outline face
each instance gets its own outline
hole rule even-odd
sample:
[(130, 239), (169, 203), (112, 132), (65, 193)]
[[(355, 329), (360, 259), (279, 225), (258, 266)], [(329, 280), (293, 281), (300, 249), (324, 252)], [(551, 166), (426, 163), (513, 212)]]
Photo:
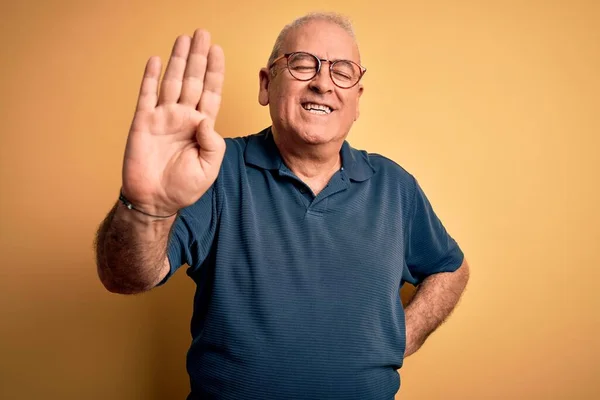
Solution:
[[(315, 145), (340, 142), (345, 139), (353, 123), (359, 117), (359, 99), (363, 91), (361, 82), (350, 89), (342, 89), (334, 84), (329, 73), (329, 62), (324, 62), (319, 73), (311, 81), (300, 81), (294, 78), (287, 69), (285, 59), (280, 59), (270, 71), (264, 67), (260, 72), (260, 82), (259, 103), (264, 106), (269, 105), (275, 135), (278, 135), (287, 140)], [(359, 53), (356, 43), (345, 30), (331, 22), (317, 20), (312, 21), (289, 33), (283, 44), (280, 55), (296, 51), (312, 53), (322, 59), (333, 60), (343, 59), (353, 61), (360, 65)], [(319, 112), (314, 105), (326, 106), (332, 109), (330, 113)]]

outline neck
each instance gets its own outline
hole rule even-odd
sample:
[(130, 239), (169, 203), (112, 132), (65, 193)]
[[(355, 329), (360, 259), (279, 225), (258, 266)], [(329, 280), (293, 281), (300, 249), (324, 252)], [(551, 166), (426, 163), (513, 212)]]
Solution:
[(331, 178), (342, 166), (340, 151), (343, 141), (333, 142), (315, 145), (304, 143), (297, 143), (285, 138), (285, 135), (280, 135), (274, 134), (274, 139), (282, 158), (286, 165), (292, 172), (312, 189), (315, 194), (323, 188), (328, 183)]

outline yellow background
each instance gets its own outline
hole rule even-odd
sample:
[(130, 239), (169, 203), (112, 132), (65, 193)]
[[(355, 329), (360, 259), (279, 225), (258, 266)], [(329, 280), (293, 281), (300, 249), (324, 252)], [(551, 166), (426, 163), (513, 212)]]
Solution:
[(600, 66), (600, 1), (324, 1), (320, 2), (258, 1), (1, 1), (0, 148), (0, 399), (184, 399), (188, 389), (184, 358), (188, 345), (193, 286), (183, 270), (166, 286), (145, 295), (127, 297), (107, 293), (96, 278), (92, 248), (93, 232), (118, 196), (123, 149), (144, 65), (150, 55), (168, 56), (176, 36), (204, 26), (225, 50), (227, 67), (223, 104), (217, 128), (225, 137), (254, 133), (269, 124), (268, 111), (257, 104), (258, 70), (265, 64), (275, 37), (285, 23), (309, 10), (337, 10), (353, 17), (367, 71), (361, 117), (348, 138), (353, 146), (382, 153), (400, 163), (418, 178), (444, 223), (463, 248), (473, 269), (469, 288), (453, 316), (401, 370), (403, 383), (398, 399), (600, 399), (599, 202)]

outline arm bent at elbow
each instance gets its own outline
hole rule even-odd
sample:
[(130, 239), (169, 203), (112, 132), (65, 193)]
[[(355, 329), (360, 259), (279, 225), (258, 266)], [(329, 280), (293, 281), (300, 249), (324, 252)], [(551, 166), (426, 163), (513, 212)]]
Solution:
[(418, 287), (413, 299), (407, 306), (405, 311), (406, 325), (406, 345), (405, 356), (409, 356), (418, 350), (424, 343), (428, 336), (436, 330), (447, 318), (455, 308), (467, 284), (469, 277), (469, 267), (465, 259), (462, 264), (456, 271), (439, 273), (427, 277)]

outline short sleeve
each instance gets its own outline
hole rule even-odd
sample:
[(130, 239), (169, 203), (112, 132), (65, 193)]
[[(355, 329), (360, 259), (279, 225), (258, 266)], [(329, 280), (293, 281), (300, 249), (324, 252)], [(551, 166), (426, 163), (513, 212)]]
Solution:
[(157, 286), (163, 285), (181, 266), (187, 264), (192, 271), (199, 269), (206, 258), (211, 248), (217, 227), (218, 217), (214, 184), (196, 203), (180, 211), (174, 223), (170, 233), (167, 250), (167, 254), (170, 265), (170, 270), (167, 275)]
[(406, 249), (405, 256), (406, 268), (402, 279), (416, 286), (430, 275), (442, 272), (453, 272), (461, 266), (464, 256), (456, 241), (449, 235), (442, 223), (435, 213), (428, 199), (417, 181), (415, 180), (415, 188), (411, 211), (406, 229)]

